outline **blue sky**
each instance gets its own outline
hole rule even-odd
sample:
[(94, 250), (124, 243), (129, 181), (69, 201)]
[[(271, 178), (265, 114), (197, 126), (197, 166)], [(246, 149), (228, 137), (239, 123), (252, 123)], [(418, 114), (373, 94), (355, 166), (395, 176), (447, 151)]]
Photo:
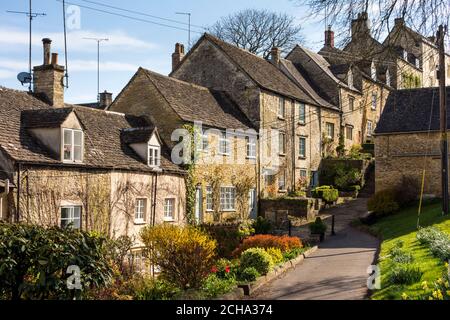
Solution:
[[(178, 30), (101, 13), (80, 7), (79, 29), (73, 28), (69, 24), (68, 39), (68, 50), (70, 86), (66, 91), (66, 102), (74, 103), (96, 101), (96, 43), (82, 38), (87, 37), (110, 38), (108, 42), (102, 44), (101, 53), (101, 91), (106, 90), (117, 94), (129, 80), (139, 66), (164, 74), (169, 74), (171, 66), (171, 56), (176, 42), (187, 43), (187, 31)], [(303, 33), (306, 38), (306, 45), (314, 49), (319, 49), (322, 43), (324, 26), (322, 22), (308, 18), (307, 8), (297, 6), (292, 0), (231, 0), (227, 1), (199, 0), (167, 0), (163, 1), (135, 0), (131, 1), (115, 0), (93, 0), (93, 1), (170, 19), (187, 22), (187, 17), (176, 15), (175, 12), (192, 12), (192, 25), (209, 26), (221, 17), (242, 9), (251, 8), (262, 8), (292, 14), (303, 28)], [(28, 21), (26, 16), (7, 13), (5, 10), (28, 11), (28, 0), (0, 1), (0, 85), (12, 88), (25, 89), (16, 79), (17, 72), (28, 70)], [(56, 0), (33, 0), (33, 8), (34, 12), (45, 12), (47, 16), (35, 18), (33, 25), (33, 65), (42, 64), (42, 48), (41, 39), (46, 36), (53, 40), (52, 51), (60, 54), (60, 65), (64, 60), (63, 41), (62, 4)], [(103, 7), (81, 0), (66, 0), (68, 2), (128, 15), (132, 14)], [(138, 17), (144, 19), (185, 28), (185, 25), (142, 16)], [(192, 38), (197, 38), (199, 34), (192, 33)]]

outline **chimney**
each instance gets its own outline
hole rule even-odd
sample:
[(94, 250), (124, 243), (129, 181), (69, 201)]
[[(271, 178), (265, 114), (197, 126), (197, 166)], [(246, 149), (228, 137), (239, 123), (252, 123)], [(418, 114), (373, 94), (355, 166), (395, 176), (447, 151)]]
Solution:
[(367, 12), (363, 12), (358, 14), (357, 19), (352, 20), (351, 25), (352, 40), (353, 39), (355, 39), (360, 36), (370, 35), (370, 23), (369, 21)]
[(394, 20), (395, 26), (403, 26), (404, 24), (404, 19), (402, 18), (397, 18)]
[[(42, 39), (43, 44), (44, 54), (43, 65), (33, 67), (33, 82), (34, 88), (33, 90), (34, 94), (39, 96), (46, 100), (49, 104), (55, 107), (64, 107), (64, 87), (63, 80), (65, 72), (65, 67), (58, 65), (58, 54), (56, 53), (51, 54), (51, 40), (47, 38)], [(51, 62), (50, 59), (50, 54), (51, 56)]]
[(276, 47), (273, 47), (271, 50), (270, 59), (273, 64), (277, 66), (278, 66), (280, 62), (281, 54), (280, 48)]
[(334, 48), (334, 31), (331, 30), (331, 25), (329, 25), (328, 28), (329, 29), (325, 31), (325, 46), (328, 47)]
[(172, 70), (173, 72), (180, 63), (184, 57), (185, 55), (184, 45), (179, 43), (176, 43), (174, 52), (172, 55)]
[(108, 108), (111, 105), (112, 101), (112, 93), (110, 93), (105, 90), (104, 92), (100, 93), (99, 106), (100, 109), (104, 110)]

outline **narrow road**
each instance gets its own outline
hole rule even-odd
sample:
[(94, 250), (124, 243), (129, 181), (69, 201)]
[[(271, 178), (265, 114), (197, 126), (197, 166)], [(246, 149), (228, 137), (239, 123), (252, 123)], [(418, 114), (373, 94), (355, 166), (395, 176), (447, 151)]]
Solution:
[(371, 236), (350, 227), (349, 223), (366, 212), (367, 199), (360, 198), (341, 206), (327, 210), (325, 214), (334, 214), (336, 218), (336, 235), (327, 237), (325, 242), (321, 243), (318, 250), (308, 257), (294, 270), (288, 272), (280, 278), (275, 280), (255, 293), (251, 299), (311, 300), (347, 300), (362, 299), (366, 298), (368, 292), (366, 284), (368, 276), (367, 269), (374, 261), (379, 243), (377, 239)]

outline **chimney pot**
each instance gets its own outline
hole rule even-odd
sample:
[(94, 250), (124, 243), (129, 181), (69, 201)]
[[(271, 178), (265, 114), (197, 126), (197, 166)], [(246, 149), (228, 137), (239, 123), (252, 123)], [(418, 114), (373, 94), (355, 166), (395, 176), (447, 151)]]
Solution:
[(334, 31), (331, 30), (331, 25), (329, 25), (328, 28), (329, 29), (325, 31), (325, 46), (329, 47), (334, 48)]
[(277, 66), (279, 65), (281, 57), (281, 53), (280, 48), (276, 47), (273, 47), (271, 50), (271, 59), (272, 63), (276, 65)]
[(51, 60), (51, 64), (54, 66), (58, 65), (58, 53), (52, 53)]
[(396, 18), (394, 21), (395, 25), (399, 25), (400, 26), (404, 24), (404, 19), (402, 18)]
[(47, 65), (50, 64), (50, 60), (51, 44), (52, 40), (48, 38), (44, 38), (43, 40), (42, 38), (43, 46), (43, 65)]
[(185, 52), (184, 45), (179, 43), (176, 43), (174, 52), (172, 55), (172, 71), (174, 71), (180, 63), (184, 57), (185, 56)]

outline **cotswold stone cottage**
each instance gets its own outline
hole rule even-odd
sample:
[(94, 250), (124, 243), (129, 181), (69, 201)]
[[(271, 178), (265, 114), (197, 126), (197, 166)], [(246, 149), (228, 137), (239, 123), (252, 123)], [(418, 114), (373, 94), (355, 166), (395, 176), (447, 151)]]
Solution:
[(195, 216), (197, 221), (220, 221), (233, 218), (245, 219), (249, 217), (256, 217), (257, 195), (256, 191), (257, 157), (257, 136), (252, 124), (235, 103), (228, 94), (165, 76), (140, 68), (131, 80), (114, 101), (109, 110), (151, 118), (157, 123), (162, 137), (174, 148), (179, 140), (177, 135), (172, 142), (172, 134), (188, 125), (195, 128), (197, 139), (190, 142), (195, 144), (195, 154), (197, 158), (193, 169), (195, 193)]
[[(257, 130), (265, 130), (271, 138), (260, 137), (259, 144), (259, 160), (257, 169), (258, 183), (258, 192), (260, 196), (273, 196), (282, 195), (288, 191), (297, 189), (303, 186), (305, 180), (309, 180), (313, 186), (317, 183), (318, 176), (317, 172), (320, 160), (320, 128), (317, 109), (323, 107), (334, 108), (321, 100), (313, 97), (293, 79), (289, 77), (283, 72), (284, 62), (277, 48), (272, 49), (271, 60), (266, 60), (249, 52), (222, 41), (206, 33), (180, 62), (174, 63), (171, 77), (198, 84), (213, 89), (227, 92), (251, 121)], [(274, 152), (262, 152), (262, 150), (273, 150), (271, 143), (278, 145)], [(180, 57), (179, 52), (175, 52), (174, 57)]]
[[(390, 94), (375, 133), (375, 147), (376, 167), (375, 172), (376, 192), (393, 187), (402, 182), (402, 176), (414, 178), (420, 183), (425, 169), (425, 175), (424, 194), (431, 196), (441, 196), (441, 167), (439, 107), (439, 88), (420, 88), (418, 89), (406, 89), (395, 91)], [(450, 101), (450, 87), (447, 87), (447, 101)]]
[(127, 235), (134, 237), (138, 248), (138, 233), (142, 227), (163, 222), (181, 224), (185, 223), (185, 172), (171, 162), (168, 148), (159, 134), (154, 124), (147, 118), (64, 104), (64, 89), (62, 83), (64, 68), (58, 65), (55, 53), (51, 62), (46, 58), (50, 53), (49, 40), (44, 39), (44, 65), (34, 68), (34, 93), (0, 88), (0, 218), (5, 221), (64, 226), (68, 225), (85, 230), (95, 230), (112, 237)]

